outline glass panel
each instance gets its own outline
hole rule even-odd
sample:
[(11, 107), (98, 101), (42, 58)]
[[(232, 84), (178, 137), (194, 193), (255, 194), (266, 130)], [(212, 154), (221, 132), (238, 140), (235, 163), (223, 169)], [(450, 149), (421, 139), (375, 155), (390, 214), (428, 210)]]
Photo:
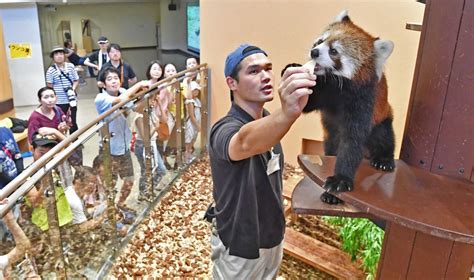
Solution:
[[(202, 105), (199, 111), (193, 110), (195, 117), (200, 112), (200, 130), (191, 137), (194, 142), (186, 141), (186, 131), (191, 119), (185, 105), (184, 85), (169, 88), (177, 101), (165, 109), (160, 107), (158, 90), (148, 94), (135, 104), (129, 103), (108, 117), (106, 122), (95, 125), (80, 135), (78, 139), (60, 152), (44, 156), (48, 159), (36, 172), (26, 169), (29, 179), (20, 183), (8, 197), (8, 204), (17, 202), (0, 223), (0, 271), (6, 271), (12, 279), (31, 277), (35, 272), (46, 280), (61, 277), (61, 272), (65, 272), (67, 278), (100, 278), (105, 276), (118, 251), (147, 213), (168, 189), (170, 184), (191, 160), (202, 153), (203, 139), (207, 139), (207, 88), (201, 82), (200, 100)], [(44, 206), (46, 201), (57, 202), (50, 204), (56, 207), (57, 218)], [(159, 134), (161, 121), (168, 130), (168, 137)], [(43, 150), (33, 155), (38, 158), (49, 150)], [(0, 212), (4, 211), (3, 205), (0, 205)], [(42, 204), (43, 211), (37, 211)], [(65, 270), (60, 268), (63, 261)], [(58, 224), (59, 231), (54, 231)], [(202, 73), (202, 79), (207, 80)]]

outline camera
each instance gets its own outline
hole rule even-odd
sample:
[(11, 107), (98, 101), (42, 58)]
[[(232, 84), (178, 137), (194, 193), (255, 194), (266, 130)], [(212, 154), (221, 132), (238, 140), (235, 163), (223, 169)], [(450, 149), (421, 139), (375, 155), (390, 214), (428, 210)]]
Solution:
[(69, 103), (70, 106), (72, 107), (76, 107), (77, 105), (77, 100), (76, 95), (72, 88), (68, 88), (66, 91)]

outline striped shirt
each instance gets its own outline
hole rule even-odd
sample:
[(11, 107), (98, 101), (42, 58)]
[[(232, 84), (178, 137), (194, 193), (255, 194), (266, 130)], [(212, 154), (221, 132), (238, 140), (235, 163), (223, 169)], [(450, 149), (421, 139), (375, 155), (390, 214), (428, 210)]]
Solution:
[[(67, 95), (67, 89), (72, 87), (72, 82), (77, 81), (79, 78), (77, 73), (72, 63), (64, 62), (64, 69), (61, 69), (64, 74), (64, 76), (61, 72), (56, 64), (51, 65), (48, 69), (46, 73), (46, 82), (52, 84), (57, 96), (57, 104), (67, 104), (69, 103)], [(69, 79), (65, 77), (66, 75)]]

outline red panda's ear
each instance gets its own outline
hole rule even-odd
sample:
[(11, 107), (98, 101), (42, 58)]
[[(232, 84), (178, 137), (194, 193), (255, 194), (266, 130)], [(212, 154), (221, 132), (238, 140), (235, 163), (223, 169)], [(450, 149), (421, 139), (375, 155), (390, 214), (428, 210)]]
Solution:
[(388, 40), (387, 40), (378, 39), (374, 41), (374, 48), (376, 53), (377, 59), (380, 59), (384, 61), (385, 62), (392, 52), (394, 48), (394, 44), (392, 41)]
[(336, 22), (346, 22), (350, 21), (350, 19), (348, 15), (348, 11), (347, 10), (343, 10), (336, 16), (335, 21)]
[(381, 78), (384, 66), (386, 61), (391, 54), (394, 48), (394, 44), (391, 40), (387, 40), (378, 39), (374, 41), (374, 48), (376, 56), (376, 72), (379, 79)]

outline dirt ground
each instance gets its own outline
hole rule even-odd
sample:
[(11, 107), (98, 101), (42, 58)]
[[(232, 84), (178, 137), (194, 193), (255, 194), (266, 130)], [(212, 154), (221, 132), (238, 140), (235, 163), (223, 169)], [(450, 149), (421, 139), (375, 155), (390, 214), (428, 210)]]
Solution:
[[(210, 278), (212, 266), (210, 259), (210, 247), (209, 243), (210, 227), (208, 223), (202, 219), (204, 213), (212, 198), (212, 182), (209, 167), (208, 157), (204, 156), (191, 165), (188, 169), (170, 188), (168, 193), (140, 226), (129, 244), (118, 258), (109, 276), (113, 279), (122, 279), (132, 277), (150, 276), (154, 278), (173, 277), (180, 277)], [(316, 216), (300, 216), (291, 226), (295, 229), (332, 246), (340, 247), (340, 240), (334, 229)], [(315, 269), (286, 254), (283, 260), (278, 279), (334, 279), (329, 275)], [(300, 169), (285, 165), (284, 179), (304, 175)]]

